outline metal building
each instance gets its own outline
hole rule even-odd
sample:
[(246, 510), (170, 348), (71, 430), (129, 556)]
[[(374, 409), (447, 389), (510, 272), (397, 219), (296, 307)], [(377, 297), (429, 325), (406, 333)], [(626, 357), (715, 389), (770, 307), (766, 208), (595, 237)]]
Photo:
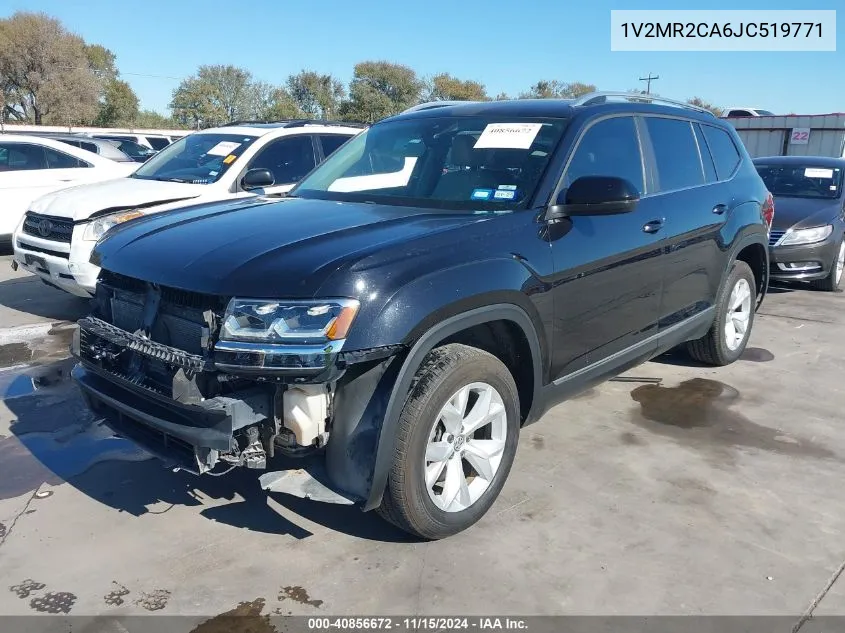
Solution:
[(742, 117), (730, 117), (726, 119), (736, 128), (751, 157), (788, 155), (807, 156), (845, 157), (845, 112), (832, 114)]

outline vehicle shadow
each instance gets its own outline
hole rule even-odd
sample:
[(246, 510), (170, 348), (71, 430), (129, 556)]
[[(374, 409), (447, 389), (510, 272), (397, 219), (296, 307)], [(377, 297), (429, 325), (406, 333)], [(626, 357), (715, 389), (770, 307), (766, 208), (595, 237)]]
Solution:
[(313, 536), (313, 532), (273, 508), (275, 504), (308, 522), (360, 538), (383, 542), (414, 542), (414, 538), (387, 523), (372, 512), (364, 513), (357, 507), (322, 503), (262, 490), (258, 480), (261, 471), (238, 468), (223, 476), (196, 476), (182, 471), (174, 472), (127, 440), (117, 437), (88, 412), (77, 389), (67, 377), (70, 360), (65, 359), (52, 365), (39, 368), (39, 375), (54, 376), (53, 382), (37, 378), (28, 382), (34, 385), (27, 390), (20, 390), (20, 376), (5, 382), (17, 386), (11, 394), (7, 388), (2, 391), (3, 403), (13, 418), (9, 437), (0, 436), (0, 499), (34, 493), (43, 485), (70, 485), (97, 502), (137, 517), (168, 512), (175, 506), (196, 508), (198, 514), (212, 521), (241, 529), (302, 539)]
[(34, 276), (26, 276), (0, 281), (0, 305), (4, 306), (13, 310), (57, 321), (74, 321), (86, 315), (89, 311), (89, 300), (72, 295), (47, 285)]

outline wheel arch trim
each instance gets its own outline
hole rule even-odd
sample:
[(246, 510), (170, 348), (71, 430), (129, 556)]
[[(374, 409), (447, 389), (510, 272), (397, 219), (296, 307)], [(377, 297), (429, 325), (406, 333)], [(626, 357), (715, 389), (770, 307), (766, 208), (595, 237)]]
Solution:
[(541, 402), (540, 393), (542, 382), (541, 350), (538, 337), (531, 319), (522, 308), (514, 304), (495, 304), (467, 311), (448, 318), (425, 331), (410, 349), (401, 367), (388, 401), (378, 439), (373, 469), (373, 478), (368, 497), (363, 507), (364, 512), (380, 506), (390, 469), (399, 417), (414, 378), (426, 355), (443, 340), (467, 328), (489, 322), (502, 320), (514, 322), (522, 331), (526, 338), (531, 352), (534, 378), (534, 389), (533, 407)]

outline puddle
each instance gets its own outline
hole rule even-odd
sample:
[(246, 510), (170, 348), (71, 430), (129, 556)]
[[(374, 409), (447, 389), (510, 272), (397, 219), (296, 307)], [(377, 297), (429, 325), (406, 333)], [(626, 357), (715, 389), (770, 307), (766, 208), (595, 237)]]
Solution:
[(110, 606), (118, 606), (124, 604), (124, 597), (130, 593), (130, 590), (116, 581), (111, 581), (114, 589), (104, 596), (104, 603)]
[(277, 629), (270, 623), (270, 615), (260, 615), (265, 606), (265, 598), (257, 598), (250, 602), (241, 602), (238, 606), (231, 610), (216, 616), (202, 623), (193, 629), (190, 633), (278, 633)]
[(77, 598), (74, 594), (67, 592), (51, 592), (39, 597), (35, 597), (30, 602), (30, 607), (36, 611), (42, 613), (57, 614), (61, 613), (68, 614)]
[(171, 594), (169, 590), (157, 589), (149, 593), (145, 592), (141, 593), (139, 599), (134, 603), (149, 611), (157, 611), (165, 608)]
[(732, 447), (751, 448), (788, 455), (817, 458), (835, 458), (836, 454), (823, 446), (787, 434), (777, 429), (759, 425), (732, 408), (741, 398), (740, 392), (727, 384), (703, 378), (693, 378), (673, 387), (654, 385), (643, 385), (632, 390), (631, 398), (640, 404), (640, 409), (632, 414), (632, 421), (645, 430), (695, 445), (719, 448)]
[(287, 598), (304, 605), (308, 605), (313, 607), (318, 608), (323, 604), (323, 600), (312, 600), (305, 589), (300, 586), (286, 586), (279, 592), (278, 600), (281, 601)]
[(37, 582), (31, 579), (27, 579), (18, 584), (8, 588), (11, 592), (16, 594), (19, 598), (24, 599), (30, 596), (31, 593), (39, 591), (45, 588), (45, 584)]
[(17, 342), (0, 345), (0, 367), (4, 368), (29, 362), (32, 358), (32, 351), (27, 343), (21, 342)]
[(766, 349), (749, 347), (745, 349), (743, 353), (738, 359), (753, 362), (768, 362), (774, 360), (775, 357), (773, 353)]
[[(139, 461), (151, 459), (150, 455), (127, 440), (113, 436), (107, 429), (93, 424), (89, 426), (66, 424), (65, 428), (52, 433), (36, 432), (10, 436), (0, 440), (0, 500), (17, 497), (31, 492), (45, 484), (54, 486), (83, 473), (96, 464), (107, 461)], [(12, 425), (13, 433), (17, 425)]]

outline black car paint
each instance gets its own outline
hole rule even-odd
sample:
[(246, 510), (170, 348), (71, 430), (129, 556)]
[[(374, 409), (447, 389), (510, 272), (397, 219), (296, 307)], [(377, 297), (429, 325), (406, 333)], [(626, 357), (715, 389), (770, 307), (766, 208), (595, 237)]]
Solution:
[[(840, 187), (839, 195), (834, 198), (798, 197), (774, 195), (775, 211), (772, 227), (773, 231), (785, 232), (791, 229), (812, 228), (832, 223), (833, 229), (830, 236), (822, 241), (810, 244), (770, 246), (771, 279), (779, 281), (810, 281), (827, 278), (830, 273), (841, 242), (845, 237), (845, 188)], [(838, 168), (845, 171), (845, 159), (805, 156), (759, 157), (752, 162), (756, 165), (777, 165), (825, 168)], [(821, 269), (813, 272), (785, 271), (778, 268), (778, 264), (793, 262), (819, 262)]]
[[(513, 326), (524, 346), (514, 352), (530, 386), (520, 393), (525, 424), (536, 421), (550, 406), (690, 338), (700, 337), (711, 327), (715, 298), (732, 262), (745, 247), (762, 261), (757, 298), (765, 296), (767, 234), (761, 211), (766, 192), (745, 151), (739, 169), (728, 180), (680, 192), (644, 195), (631, 214), (546, 220), (546, 209), (559, 187), (560, 175), (584, 127), (602, 117), (619, 114), (678, 116), (677, 108), (609, 104), (582, 109), (562, 107), (559, 114), (572, 119), (528, 210), (509, 213), (474, 213), (295, 198), (211, 204), (149, 216), (117, 227), (96, 248), (92, 261), (103, 268), (164, 286), (212, 294), (260, 298), (355, 297), (362, 305), (342, 353), (348, 365), (340, 381), (333, 436), (341, 440), (327, 446), (327, 466), (335, 485), (363, 501), (365, 510), (379, 505), (393, 446), (395, 428), (410, 382), (427, 352), (450, 336), (475, 324), (503, 321)], [(390, 356), (355, 364), (353, 356), (389, 348)], [(690, 120), (722, 125), (714, 119), (692, 111), (682, 113)], [(521, 104), (520, 113), (544, 109), (546, 104)], [(460, 114), (470, 115), (486, 105), (461, 106)], [(643, 229), (657, 218), (663, 222), (656, 234)], [(452, 107), (408, 116), (438, 116)], [(503, 117), (517, 105), (499, 104)], [(743, 147), (731, 127), (730, 131), (738, 148)]]

